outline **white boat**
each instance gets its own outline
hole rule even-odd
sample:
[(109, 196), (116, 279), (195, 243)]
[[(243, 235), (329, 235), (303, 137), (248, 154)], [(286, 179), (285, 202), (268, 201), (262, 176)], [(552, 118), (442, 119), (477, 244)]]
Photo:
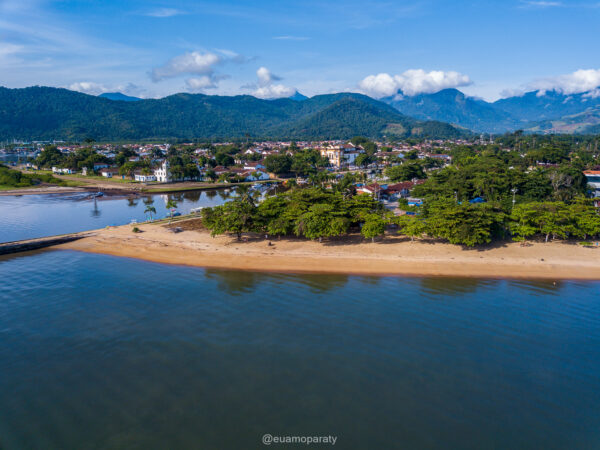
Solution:
[(200, 213), (202, 211), (203, 207), (195, 207), (197, 208), (192, 208), (190, 211), (190, 213)]

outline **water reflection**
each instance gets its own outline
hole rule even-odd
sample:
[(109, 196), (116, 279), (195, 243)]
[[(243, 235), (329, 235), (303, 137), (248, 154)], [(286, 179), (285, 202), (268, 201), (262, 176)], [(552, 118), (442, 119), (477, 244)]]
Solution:
[(206, 269), (206, 277), (217, 282), (218, 288), (230, 294), (240, 294), (252, 292), (260, 282), (260, 279), (265, 277), (265, 274), (247, 271), (232, 271), (213, 269)]
[(375, 287), (381, 283), (382, 279), (381, 277), (369, 276), (355, 276), (356, 280), (360, 282), (362, 284), (366, 286), (371, 286)]
[(230, 191), (219, 191), (217, 192), (219, 196), (222, 200), (228, 200), (231, 196), (232, 192)]
[[(170, 194), (170, 199), (176, 202), (182, 202), (184, 198), (184, 194), (182, 193), (172, 193), (174, 194)], [(200, 195), (197, 197), (200, 198)]]
[(546, 280), (509, 280), (508, 282), (511, 287), (531, 292), (532, 294), (555, 295), (559, 295), (560, 291), (564, 288), (565, 282), (561, 280), (554, 281)]
[[(311, 293), (320, 294), (344, 287), (348, 282), (350, 278), (348, 275), (329, 275), (313, 274), (309, 275), (277, 273), (254, 272), (248, 271), (233, 271), (218, 269), (206, 269), (206, 277), (217, 282), (219, 289), (231, 294), (240, 294), (252, 292), (262, 283), (268, 282), (288, 285), (291, 281), (309, 289)], [(376, 278), (363, 277), (360, 279), (365, 279), (369, 278), (371, 283), (377, 284)]]
[(101, 213), (101, 211), (98, 207), (98, 203), (96, 198), (94, 196), (94, 205), (92, 210), (91, 211), (91, 216), (95, 218), (100, 217)]
[(456, 295), (462, 295), (475, 292), (479, 287), (492, 287), (500, 281), (496, 280), (488, 280), (472, 278), (461, 278), (453, 279), (442, 277), (425, 277), (419, 279), (420, 281), (421, 289), (431, 295), (438, 295), (442, 294), (455, 296)]
[(189, 192), (182, 193), (182, 198), (186, 200), (193, 201), (198, 201), (202, 195), (202, 191), (187, 191)]
[(135, 197), (130, 197), (127, 199), (127, 203), (129, 207), (136, 207), (138, 204), (139, 199)]

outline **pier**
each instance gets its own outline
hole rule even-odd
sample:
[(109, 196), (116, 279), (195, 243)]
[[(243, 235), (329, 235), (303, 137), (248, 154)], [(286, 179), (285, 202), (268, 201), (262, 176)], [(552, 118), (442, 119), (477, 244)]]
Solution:
[(45, 237), (25, 240), (0, 243), (0, 255), (25, 252), (57, 245), (69, 242), (93, 235), (93, 233), (85, 232), (80, 233), (74, 233), (62, 235)]

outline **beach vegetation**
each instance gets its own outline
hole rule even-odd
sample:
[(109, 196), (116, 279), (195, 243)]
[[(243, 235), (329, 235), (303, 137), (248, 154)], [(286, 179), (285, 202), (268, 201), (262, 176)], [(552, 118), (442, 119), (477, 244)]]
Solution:
[(0, 188), (6, 189), (23, 188), (31, 187), (42, 184), (53, 184), (63, 186), (67, 186), (71, 183), (55, 177), (48, 173), (42, 173), (38, 172), (30, 173), (24, 173), (18, 170), (14, 170), (0, 164)]
[(153, 215), (156, 215), (156, 208), (153, 206), (149, 204), (148, 204), (145, 209), (144, 213), (150, 217), (150, 221), (154, 220), (153, 219)]
[(176, 201), (174, 199), (170, 198), (169, 198), (165, 206), (166, 206), (167, 210), (169, 210), (169, 222), (170, 224), (173, 217), (173, 213), (176, 209), (178, 205)]
[(371, 239), (374, 243), (376, 237), (384, 236), (388, 222), (380, 215), (376, 214), (369, 214), (365, 219), (365, 221), (361, 228), (361, 235), (367, 239)]

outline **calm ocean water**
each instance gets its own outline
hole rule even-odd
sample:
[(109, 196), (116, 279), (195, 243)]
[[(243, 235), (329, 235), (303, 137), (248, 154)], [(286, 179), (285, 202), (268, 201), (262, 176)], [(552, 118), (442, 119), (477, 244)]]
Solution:
[(28, 195), (16, 196), (0, 196), (0, 242), (5, 242), (102, 228), (109, 225), (122, 225), (130, 223), (132, 219), (143, 221), (147, 219), (144, 211), (149, 203), (156, 209), (158, 218), (168, 216), (166, 205), (169, 198), (178, 201), (177, 210), (183, 214), (189, 213), (191, 209), (200, 206), (213, 206), (223, 203), (231, 194), (231, 190), (213, 190), (211, 191), (190, 191), (182, 193), (150, 195), (131, 199), (125, 198), (103, 197), (99, 199), (92, 199), (89, 193)]
[(600, 449), (600, 282), (538, 282), (436, 278), (359, 277), (351, 276), (264, 274), (171, 266), (108, 256), (57, 250), (0, 258), (0, 449), (103, 449), (108, 448), (171, 449), (262, 449), (261, 435), (335, 435), (338, 439), (335, 448), (382, 449), (400, 448), (495, 449)]

